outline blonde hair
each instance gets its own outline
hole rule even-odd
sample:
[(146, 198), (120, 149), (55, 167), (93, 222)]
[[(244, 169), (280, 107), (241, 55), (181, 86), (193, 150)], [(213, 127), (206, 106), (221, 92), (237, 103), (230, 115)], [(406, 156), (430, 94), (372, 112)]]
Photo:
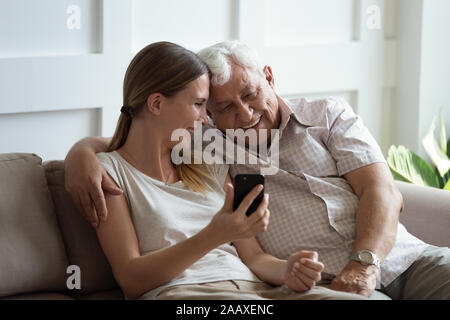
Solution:
[[(206, 73), (210, 74), (209, 70), (205, 63), (194, 53), (178, 45), (168, 42), (158, 42), (149, 45), (141, 50), (132, 60), (125, 74), (123, 88), (123, 104), (127, 112), (121, 112), (114, 135), (108, 149), (109, 152), (116, 150), (123, 146), (127, 139), (131, 125), (133, 116), (137, 114), (146, 104), (147, 99), (150, 94), (158, 92), (168, 97), (172, 96), (184, 88), (189, 83)], [(188, 164), (182, 164), (176, 166), (177, 173), (185, 185), (192, 190), (204, 194), (207, 190), (211, 189), (205, 182), (205, 180), (213, 180), (211, 175), (204, 165)]]

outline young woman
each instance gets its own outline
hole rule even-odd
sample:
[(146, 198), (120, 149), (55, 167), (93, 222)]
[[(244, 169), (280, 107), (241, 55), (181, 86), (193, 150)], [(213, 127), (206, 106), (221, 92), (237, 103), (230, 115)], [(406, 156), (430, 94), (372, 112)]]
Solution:
[(177, 129), (193, 130), (195, 121), (207, 122), (205, 105), (209, 95), (209, 71), (206, 65), (193, 53), (175, 44), (164, 42), (149, 45), (140, 51), (129, 65), (124, 81), (124, 102), (116, 131), (109, 147), (109, 152), (98, 154), (99, 159), (115, 182), (125, 193), (118, 196), (105, 196), (109, 215), (107, 221), (102, 221), (96, 230), (100, 243), (113, 271), (115, 277), (127, 298), (164, 299), (300, 299), (305, 296), (301, 293), (313, 287), (319, 279), (324, 265), (317, 261), (317, 253), (302, 251), (291, 256), (289, 260), (281, 260), (264, 253), (254, 236), (267, 230), (269, 217), (267, 193), (255, 212), (249, 218), (244, 213), (261, 190), (262, 186), (255, 187), (247, 196), (237, 210), (233, 211), (233, 189), (226, 165), (174, 165), (171, 160), (171, 150), (179, 142), (171, 141), (171, 133)]

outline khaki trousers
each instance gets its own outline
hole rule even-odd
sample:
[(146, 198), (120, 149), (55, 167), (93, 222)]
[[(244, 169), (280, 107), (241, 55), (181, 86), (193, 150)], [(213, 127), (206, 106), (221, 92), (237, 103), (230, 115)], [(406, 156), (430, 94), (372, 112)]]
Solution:
[[(272, 286), (266, 283), (235, 280), (190, 285), (181, 285), (167, 288), (163, 290), (153, 299), (160, 300), (368, 300), (364, 297), (356, 294), (347, 293), (328, 289), (330, 282), (320, 282), (313, 288), (305, 292), (297, 293), (284, 286)], [(380, 291), (375, 291), (370, 300), (402, 299), (409, 300), (450, 300), (450, 248), (429, 246), (419, 258), (402, 274), (386, 287), (382, 287)]]
[(291, 290), (284, 286), (277, 286), (275, 287), (263, 282), (255, 282), (240, 280), (228, 280), (201, 284), (187, 285), (180, 285), (164, 289), (153, 299), (158, 300), (368, 300), (360, 295), (335, 291), (322, 286), (318, 285), (305, 292), (299, 293)]
[(419, 258), (402, 274), (386, 287), (382, 287), (381, 290), (393, 299), (410, 300), (450, 300), (450, 249), (446, 247), (429, 246)]

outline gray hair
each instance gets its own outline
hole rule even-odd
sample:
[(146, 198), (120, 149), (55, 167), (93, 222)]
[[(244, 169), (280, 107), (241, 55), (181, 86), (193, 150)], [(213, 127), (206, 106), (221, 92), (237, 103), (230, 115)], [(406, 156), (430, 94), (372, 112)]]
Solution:
[(245, 44), (237, 40), (225, 41), (206, 48), (200, 51), (198, 55), (208, 66), (212, 74), (211, 81), (212, 85), (222, 85), (231, 79), (231, 63), (235, 63), (244, 67), (254, 68), (263, 75), (263, 70), (264, 66), (262, 61), (257, 52)]

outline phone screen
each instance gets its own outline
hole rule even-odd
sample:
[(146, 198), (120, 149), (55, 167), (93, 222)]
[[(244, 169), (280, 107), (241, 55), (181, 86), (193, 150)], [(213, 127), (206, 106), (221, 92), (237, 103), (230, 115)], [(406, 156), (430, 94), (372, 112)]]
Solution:
[[(256, 186), (260, 184), (264, 186), (264, 176), (259, 174), (237, 174), (234, 179), (234, 201), (233, 210), (235, 211), (239, 206), (242, 201), (251, 190)], [(263, 198), (264, 194), (264, 187), (263, 189), (253, 202), (246, 212), (246, 215), (249, 216), (255, 211), (261, 202)]]

